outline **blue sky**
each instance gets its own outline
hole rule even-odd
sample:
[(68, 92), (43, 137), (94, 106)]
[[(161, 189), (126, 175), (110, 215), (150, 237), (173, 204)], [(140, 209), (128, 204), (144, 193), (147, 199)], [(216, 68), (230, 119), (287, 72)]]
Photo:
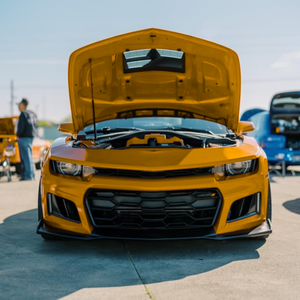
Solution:
[[(10, 115), (10, 80), (14, 80), (16, 102), (26, 96), (30, 101), (30, 108), (38, 113), (39, 117), (59, 122), (70, 114), (67, 81), (67, 66), (70, 53), (81, 46), (115, 35), (146, 28), (153, 27), (176, 31), (213, 41), (234, 49), (240, 57), (242, 72), (242, 91), (241, 112), (252, 107), (267, 108), (271, 97), (274, 93), (291, 90), (300, 90), (300, 1), (255, 0), (249, 1), (242, 0), (178, 1), (161, 0), (143, 1), (95, 1), (87, 0), (83, 1), (71, 0), (18, 1), (0, 0), (0, 116)], [(16, 106), (13, 113), (18, 113)]]

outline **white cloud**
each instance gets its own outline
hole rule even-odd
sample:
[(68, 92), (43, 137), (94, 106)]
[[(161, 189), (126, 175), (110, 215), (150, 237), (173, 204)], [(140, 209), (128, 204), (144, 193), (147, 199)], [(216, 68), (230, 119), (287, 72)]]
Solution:
[(62, 65), (67, 64), (67, 61), (65, 60), (56, 60), (38, 59), (15, 59), (11, 60), (0, 60), (0, 64), (11, 65), (11, 64), (16, 65)]
[(272, 68), (275, 69), (281, 69), (293, 71), (296, 69), (294, 68), (300, 67), (300, 51), (296, 51), (298, 52), (291, 52), (282, 54), (281, 57), (272, 64)]

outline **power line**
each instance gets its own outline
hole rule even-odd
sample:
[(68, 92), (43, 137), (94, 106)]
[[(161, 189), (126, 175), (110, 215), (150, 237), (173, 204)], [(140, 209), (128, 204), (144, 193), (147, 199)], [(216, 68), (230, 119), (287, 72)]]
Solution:
[(13, 110), (14, 104), (14, 82), (12, 79), (11, 81), (10, 89), (11, 93), (11, 99), (10, 103), (11, 107), (11, 114), (13, 117), (14, 113), (14, 108)]

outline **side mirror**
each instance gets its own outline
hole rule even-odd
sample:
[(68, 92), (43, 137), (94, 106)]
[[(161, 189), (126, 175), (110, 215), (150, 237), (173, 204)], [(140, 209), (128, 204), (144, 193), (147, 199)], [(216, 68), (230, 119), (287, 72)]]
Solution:
[(58, 131), (64, 133), (73, 134), (71, 135), (75, 134), (74, 130), (73, 125), (72, 123), (62, 123), (64, 124), (60, 124), (58, 128)]
[(244, 133), (253, 131), (255, 128), (255, 127), (253, 123), (254, 122), (242, 121), (238, 124), (237, 134), (242, 134)]

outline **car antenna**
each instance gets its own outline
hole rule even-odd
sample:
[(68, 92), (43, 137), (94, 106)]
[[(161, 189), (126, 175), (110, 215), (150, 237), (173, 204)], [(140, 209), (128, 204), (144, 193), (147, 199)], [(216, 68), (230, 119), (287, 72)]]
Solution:
[(91, 63), (92, 59), (90, 58), (89, 58), (90, 68), (90, 75), (91, 87), (92, 103), (93, 120), (94, 130), (94, 140), (98, 139), (97, 138), (96, 122), (95, 119), (95, 108), (94, 101), (93, 88), (92, 71), (92, 67)]

